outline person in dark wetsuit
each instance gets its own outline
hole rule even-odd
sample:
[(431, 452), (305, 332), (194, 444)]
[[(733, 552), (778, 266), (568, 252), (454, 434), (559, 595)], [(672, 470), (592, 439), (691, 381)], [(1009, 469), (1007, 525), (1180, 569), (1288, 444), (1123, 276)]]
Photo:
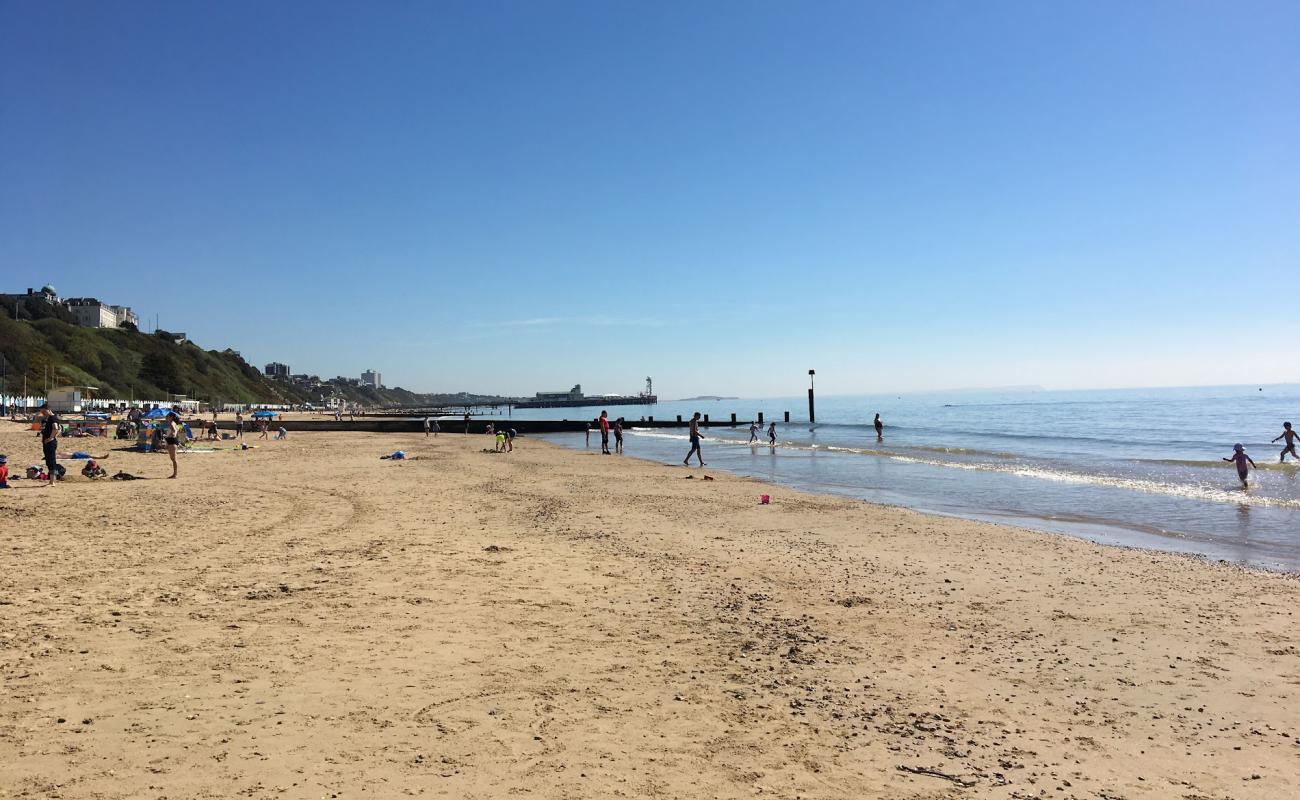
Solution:
[(875, 413), (874, 426), (877, 436), (877, 441), (882, 441), (883, 437), (883, 424), (879, 413)]
[(59, 418), (44, 404), (40, 411), (42, 419), (39, 435), (42, 444), (43, 456), (50, 487), (54, 485), (58, 471), (57, 466), (58, 437), (60, 432)]
[(621, 454), (623, 451), (623, 427), (624, 419), (621, 417), (616, 420), (614, 425), (615, 445), (615, 452)]

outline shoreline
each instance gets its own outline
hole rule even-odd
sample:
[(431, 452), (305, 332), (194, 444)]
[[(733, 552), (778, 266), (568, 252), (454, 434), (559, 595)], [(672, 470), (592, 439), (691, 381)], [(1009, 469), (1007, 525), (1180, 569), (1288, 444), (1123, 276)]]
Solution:
[[(330, 794), (586, 797), (639, 796), (890, 798), (1141, 797), (1283, 798), (1300, 791), (1293, 764), (1300, 751), (1300, 635), (1295, 626), (1300, 584), (1290, 575), (801, 491), (718, 470), (712, 482), (640, 457), (606, 458), (527, 438), (508, 455), (482, 453), (487, 437), (303, 433), (258, 449), (185, 456), (179, 481), (70, 483), (42, 492), (0, 492), (0, 543), (15, 568), (0, 576), (0, 669), (8, 693), (0, 705), (0, 783), (15, 796), (317, 797)], [(165, 457), (113, 453), (110, 470), (166, 474)], [(32, 444), (0, 430), (0, 453)], [(404, 463), (377, 460), (398, 447), (414, 457)]]
[[(1228, 549), (1228, 543), (1200, 534), (1170, 530), (1127, 520), (1098, 517), (1071, 519), (1062, 517), (981, 510), (945, 510), (926, 506), (922, 497), (914, 504), (874, 500), (849, 490), (842, 491), (831, 485), (808, 484), (792, 477), (786, 484), (770, 476), (747, 474), (734, 468), (710, 463), (707, 467), (740, 478), (764, 481), (782, 489), (824, 496), (851, 499), (876, 507), (907, 510), (927, 515), (1013, 528), (1039, 534), (1064, 536), (1103, 546), (1188, 557), (1211, 563), (1224, 563), (1269, 573), (1300, 577), (1300, 562), (1294, 565), (1277, 561), (1226, 558), (1213, 552)], [(598, 444), (590, 445), (591, 451), (584, 447), (568, 445), (547, 434), (542, 440), (576, 453), (597, 451)], [(627, 458), (636, 458), (651, 464), (675, 468), (681, 464), (642, 454), (623, 454)], [(1139, 542), (1132, 539), (1149, 539), (1167, 543), (1166, 547)], [(1101, 533), (1088, 534), (1087, 529), (1095, 529)], [(732, 443), (715, 443), (724, 447)], [(635, 441), (634, 428), (630, 434)], [(892, 454), (882, 453), (887, 459)]]

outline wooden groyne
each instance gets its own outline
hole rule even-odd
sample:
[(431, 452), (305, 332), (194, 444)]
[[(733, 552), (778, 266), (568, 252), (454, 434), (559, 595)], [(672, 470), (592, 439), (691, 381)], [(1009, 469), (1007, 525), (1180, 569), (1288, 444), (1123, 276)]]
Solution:
[[(460, 419), (437, 419), (440, 433), (459, 434), (470, 433), (483, 434), (490, 423), (500, 430), (514, 429), (518, 434), (532, 434), (574, 432), (584, 432), (589, 422), (594, 430), (598, 430), (598, 420), (538, 420), (499, 418), (471, 418), (468, 424)], [(270, 429), (274, 431), (283, 426), (287, 431), (353, 431), (391, 433), (423, 433), (423, 418), (359, 418), (355, 420), (271, 420)], [(690, 421), (679, 417), (667, 420), (624, 420), (625, 430), (686, 428)], [(748, 426), (752, 420), (739, 420), (732, 414), (724, 420), (705, 419), (700, 422), (700, 427), (721, 427)], [(218, 421), (218, 429), (233, 431), (236, 425), (233, 420), (223, 419)], [(256, 434), (257, 428), (255, 421), (244, 420), (245, 435)], [(191, 427), (208, 424), (206, 420), (197, 418), (191, 421)], [(615, 418), (610, 418), (611, 428)]]

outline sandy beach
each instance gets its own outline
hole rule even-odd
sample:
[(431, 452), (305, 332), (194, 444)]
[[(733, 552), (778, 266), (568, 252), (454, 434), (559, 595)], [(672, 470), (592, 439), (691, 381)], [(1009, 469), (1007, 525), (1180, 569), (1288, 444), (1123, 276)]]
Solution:
[[(1050, 798), (1215, 800), (1300, 797), (1300, 580), (1287, 576), (797, 492), (715, 472), (580, 452), (522, 439), (511, 454), (486, 453), (486, 436), (296, 433), (254, 450), (183, 454), (179, 481), (91, 482), (77, 474), (51, 490), (21, 480), (0, 495), (0, 796), (45, 798), (498, 797)], [(0, 422), (0, 447), (15, 472), (39, 459), (32, 432)], [(166, 457), (114, 452), (105, 467), (157, 479), (170, 473)], [(378, 460), (401, 447), (411, 461)], [(65, 440), (64, 451), (102, 445)]]

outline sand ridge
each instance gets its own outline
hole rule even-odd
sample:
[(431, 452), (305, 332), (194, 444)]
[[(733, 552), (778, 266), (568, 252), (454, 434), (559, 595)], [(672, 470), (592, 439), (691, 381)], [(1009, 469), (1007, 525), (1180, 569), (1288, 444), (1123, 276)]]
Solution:
[[(303, 432), (252, 450), (183, 455), (180, 481), (88, 482), (78, 476), (56, 488), (0, 491), (0, 677), (0, 791), (14, 797), (483, 797), (1280, 798), (1300, 795), (1300, 642), (1295, 615), (1300, 584), (1293, 578), (787, 490), (720, 473), (571, 451), (528, 440), (506, 456), (482, 452), (488, 437)], [(151, 476), (168, 475), (165, 457), (115, 453), (105, 466)], [(0, 449), (17, 466), (36, 445), (15, 428), (0, 428)], [(400, 447), (416, 458), (403, 463), (377, 459)]]

